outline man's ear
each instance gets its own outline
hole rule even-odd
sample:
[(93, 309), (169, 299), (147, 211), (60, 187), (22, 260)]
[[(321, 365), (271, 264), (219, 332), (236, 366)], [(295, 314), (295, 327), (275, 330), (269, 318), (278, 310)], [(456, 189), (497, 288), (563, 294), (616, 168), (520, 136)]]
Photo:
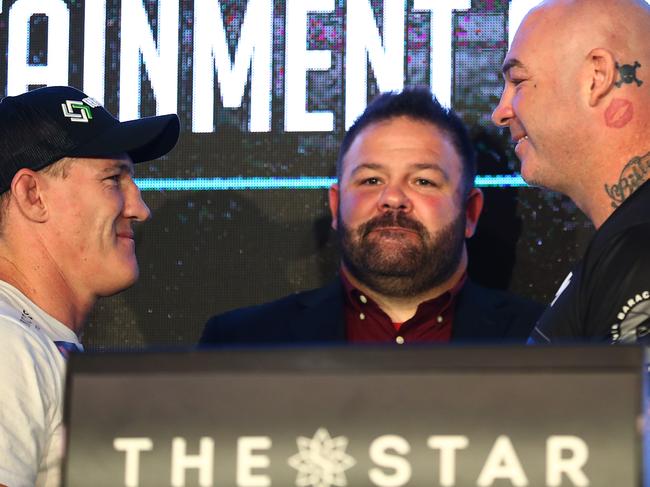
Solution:
[(465, 204), (465, 214), (466, 218), (465, 231), (465, 237), (470, 238), (474, 235), (479, 218), (483, 208), (484, 198), (482, 191), (478, 188), (472, 188), (472, 189), (466, 199)]
[(595, 48), (588, 53), (587, 58), (587, 75), (590, 86), (589, 91), (589, 105), (592, 107), (596, 106), (611, 90), (615, 84), (618, 74), (617, 75), (616, 61), (612, 52), (603, 48)]
[(11, 188), (13, 198), (16, 205), (20, 212), (27, 218), (36, 222), (43, 222), (47, 220), (47, 208), (42, 197), (42, 184), (37, 173), (29, 169), (22, 169), (17, 172), (12, 181)]
[(329, 188), (328, 194), (329, 202), (329, 207), (331, 215), (331, 227), (335, 230), (337, 230), (338, 222), (339, 193), (339, 185), (336, 183)]

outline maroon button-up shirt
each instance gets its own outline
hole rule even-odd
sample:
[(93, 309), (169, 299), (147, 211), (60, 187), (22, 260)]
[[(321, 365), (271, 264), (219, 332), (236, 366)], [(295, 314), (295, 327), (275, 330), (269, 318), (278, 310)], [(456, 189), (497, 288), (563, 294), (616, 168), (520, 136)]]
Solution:
[(467, 279), (465, 273), (453, 288), (437, 297), (419, 304), (415, 316), (403, 323), (393, 323), (387, 314), (368, 296), (364, 294), (353, 286), (342, 272), (340, 276), (344, 289), (344, 311), (347, 340), (353, 343), (424, 343), (428, 342), (445, 343), (450, 341), (455, 306), (458, 294)]

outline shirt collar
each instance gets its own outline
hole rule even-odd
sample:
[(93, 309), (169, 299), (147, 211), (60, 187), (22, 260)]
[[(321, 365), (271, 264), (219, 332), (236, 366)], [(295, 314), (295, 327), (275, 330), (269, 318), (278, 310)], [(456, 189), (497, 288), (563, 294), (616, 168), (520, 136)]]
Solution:
[[(457, 296), (463, 287), (467, 279), (467, 271), (465, 271), (454, 285), (454, 286), (440, 295), (425, 301), (419, 303), (418, 308), (427, 307), (433, 304), (440, 305), (440, 310), (445, 310), (450, 304), (454, 302)], [(342, 269), (339, 274), (344, 291), (345, 299), (347, 303), (357, 307), (360, 302), (364, 303), (364, 300), (378, 306), (371, 298), (352, 284)]]

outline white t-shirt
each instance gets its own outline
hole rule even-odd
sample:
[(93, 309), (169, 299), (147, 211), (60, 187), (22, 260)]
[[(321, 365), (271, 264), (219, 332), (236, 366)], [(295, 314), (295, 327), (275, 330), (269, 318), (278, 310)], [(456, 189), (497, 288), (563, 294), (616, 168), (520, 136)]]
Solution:
[(12, 487), (52, 487), (60, 485), (60, 466), (64, 445), (62, 418), (64, 392), (65, 358), (54, 341), (73, 343), (82, 349), (78, 339), (73, 331), (40, 309), (18, 290), (4, 281), (0, 282), (0, 483)]

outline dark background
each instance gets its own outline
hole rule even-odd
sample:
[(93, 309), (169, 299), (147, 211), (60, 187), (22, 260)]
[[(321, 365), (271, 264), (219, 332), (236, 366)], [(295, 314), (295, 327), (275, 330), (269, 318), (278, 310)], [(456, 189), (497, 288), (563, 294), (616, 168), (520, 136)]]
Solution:
[[(83, 341), (87, 349), (100, 350), (195, 344), (208, 316), (237, 307), (263, 302), (297, 291), (319, 286), (335, 276), (338, 259), (328, 212), (326, 189), (241, 191), (144, 191), (144, 199), (153, 211), (153, 220), (136, 229), (137, 249), (141, 266), (141, 280), (132, 289), (99, 302), (87, 325)], [(332, 50), (332, 68), (328, 71), (308, 73), (308, 110), (333, 110), (336, 129), (331, 133), (286, 133), (283, 129), (284, 85), (283, 81), (285, 1), (274, 0), (273, 41), (272, 132), (254, 133), (247, 132), (249, 86), (240, 109), (223, 109), (218, 87), (215, 81), (215, 132), (201, 135), (191, 132), (192, 100), (192, 43), (201, 41), (192, 37), (193, 2), (180, 0), (179, 25), (179, 114), (184, 129), (178, 147), (163, 160), (138, 166), (137, 177), (165, 178), (228, 177), (320, 177), (333, 175), (337, 149), (344, 132), (345, 35), (355, 35), (345, 30), (345, 0), (337, 0), (334, 13), (309, 15), (307, 48)], [(526, 188), (485, 188), (486, 204), (477, 235), (470, 241), (470, 276), (482, 284), (510, 290), (547, 303), (594, 232), (587, 220), (566, 198), (540, 189)], [(479, 174), (513, 174), (519, 169), (507, 135), (492, 128), (489, 117), (501, 94), (500, 66), (507, 49), (508, 2), (504, 0), (473, 0), (471, 10), (454, 13), (452, 105), (470, 126), (479, 150)], [(70, 46), (47, 46), (48, 18), (35, 12), (30, 23), (29, 61), (34, 64), (47, 64), (48, 49), (70, 49), (69, 84), (83, 88), (83, 1), (69, 0), (70, 24)], [(430, 14), (413, 12), (413, 0), (406, 0), (405, 85), (429, 85)], [(120, 1), (107, 0), (105, 106), (116, 114), (119, 98), (119, 55)], [(236, 46), (247, 1), (220, 0), (232, 53)], [(4, 1), (0, 21), (0, 94), (7, 95), (7, 12), (14, 2)], [(141, 91), (143, 116), (155, 114), (155, 99), (143, 65)], [(143, 0), (155, 33), (158, 1)], [(370, 0), (381, 32), (382, 1)], [(368, 99), (378, 93), (374, 76), (369, 68)]]

